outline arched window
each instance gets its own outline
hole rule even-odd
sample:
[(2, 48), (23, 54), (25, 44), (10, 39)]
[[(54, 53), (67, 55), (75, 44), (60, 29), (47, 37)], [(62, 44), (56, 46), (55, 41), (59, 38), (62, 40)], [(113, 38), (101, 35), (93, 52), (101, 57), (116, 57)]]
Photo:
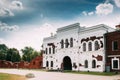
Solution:
[(83, 43), (83, 51), (86, 51), (86, 43)]
[(96, 61), (94, 59), (92, 62), (92, 68), (96, 68)]
[(90, 41), (88, 44), (88, 51), (92, 51), (92, 43)]
[(46, 61), (46, 67), (49, 67), (49, 63), (50, 62)]
[(46, 55), (48, 53), (48, 49), (46, 47)]
[(69, 42), (68, 44), (68, 39), (66, 39), (65, 42), (66, 46), (64, 47), (68, 48)]
[(88, 68), (88, 60), (85, 60), (85, 64), (84, 62), (85, 65), (85, 68)]
[(49, 54), (51, 54), (51, 48), (49, 48)]
[(64, 40), (61, 40), (61, 48), (64, 48)]
[(51, 61), (51, 67), (53, 67), (53, 61)]
[(73, 47), (73, 38), (70, 38), (70, 47)]
[(99, 46), (98, 41), (95, 41), (95, 50), (98, 50), (99, 48)]

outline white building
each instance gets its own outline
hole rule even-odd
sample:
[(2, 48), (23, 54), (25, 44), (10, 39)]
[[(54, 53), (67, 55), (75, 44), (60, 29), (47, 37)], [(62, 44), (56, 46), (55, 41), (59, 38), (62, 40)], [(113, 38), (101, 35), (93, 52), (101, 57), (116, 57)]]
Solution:
[(43, 43), (43, 48), (44, 52), (43, 57), (43, 67), (45, 67), (47, 69), (60, 69), (67, 70), (84, 71), (94, 71), (101, 72), (105, 71), (105, 58), (104, 41), (104, 35), (105, 33), (113, 31), (114, 29), (107, 26), (103, 24), (98, 25), (86, 28), (84, 27), (80, 27), (79, 23), (75, 23), (75, 24), (70, 25), (60, 28), (57, 29), (57, 31), (56, 35), (50, 37), (44, 38)]

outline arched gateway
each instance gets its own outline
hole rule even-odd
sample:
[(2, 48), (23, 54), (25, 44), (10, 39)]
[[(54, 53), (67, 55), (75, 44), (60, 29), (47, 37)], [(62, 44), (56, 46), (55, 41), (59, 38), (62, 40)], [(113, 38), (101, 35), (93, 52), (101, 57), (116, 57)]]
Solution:
[(72, 65), (70, 57), (66, 56), (63, 58), (63, 70), (72, 70)]

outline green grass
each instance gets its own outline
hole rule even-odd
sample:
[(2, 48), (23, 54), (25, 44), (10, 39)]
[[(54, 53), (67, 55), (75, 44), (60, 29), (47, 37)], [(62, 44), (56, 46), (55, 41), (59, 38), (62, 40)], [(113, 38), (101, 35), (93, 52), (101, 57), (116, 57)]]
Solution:
[(0, 73), (0, 80), (25, 80), (27, 79), (23, 76), (16, 75), (12, 74), (2, 73)]
[[(64, 71), (64, 73), (70, 73), (79, 74), (83, 74), (96, 75), (109, 76), (118, 75), (114, 72), (86, 72), (78, 71), (80, 72), (74, 71)], [(120, 74), (119, 72), (118, 74)]]

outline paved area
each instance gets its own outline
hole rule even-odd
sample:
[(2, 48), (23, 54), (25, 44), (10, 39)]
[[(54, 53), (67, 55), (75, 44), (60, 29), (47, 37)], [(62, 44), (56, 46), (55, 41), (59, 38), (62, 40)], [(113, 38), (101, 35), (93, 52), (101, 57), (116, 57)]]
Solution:
[(0, 69), (0, 72), (5, 73), (16, 74), (21, 75), (25, 75), (29, 73), (33, 73), (35, 76), (35, 78), (31, 78), (27, 80), (120, 80), (120, 75), (112, 76), (100, 76), (92, 75), (78, 74), (65, 73), (57, 72), (48, 72), (38, 71), (28, 70), (14, 69)]

